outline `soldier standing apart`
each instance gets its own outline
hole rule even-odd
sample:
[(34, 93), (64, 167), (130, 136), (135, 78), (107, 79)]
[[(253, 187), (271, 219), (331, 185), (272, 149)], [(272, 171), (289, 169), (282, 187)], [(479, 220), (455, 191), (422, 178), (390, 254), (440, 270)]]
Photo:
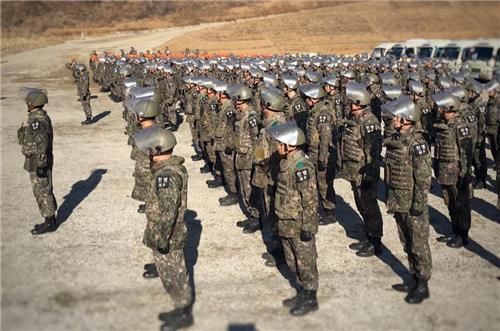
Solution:
[(57, 230), (57, 225), (55, 215), (57, 208), (57, 203), (53, 194), (52, 179), (53, 156), (52, 152), (53, 136), (53, 131), (50, 118), (47, 113), (43, 108), (48, 102), (46, 92), (41, 90), (27, 89), (29, 90), (21, 90), (21, 94), (27, 92), (25, 99), (28, 109), (28, 114), (27, 126), (22, 125), (18, 132), (18, 136), (19, 144), (22, 145), (22, 153), (25, 157), (24, 169), (29, 173), (34, 195), (38, 205), (41, 215), (45, 218), (45, 222), (37, 225), (30, 231), (34, 235), (38, 235)]
[(414, 284), (397, 284), (392, 286), (396, 291), (408, 292), (405, 301), (411, 304), (418, 304), (430, 296), (427, 283), (431, 276), (431, 269), (432, 265), (431, 254), (428, 242), (429, 232), (428, 195), (431, 183), (432, 170), (431, 165), (430, 148), (423, 135), (423, 131), (417, 124), (421, 119), (421, 112), (417, 105), (412, 102), (409, 97), (402, 97), (399, 102), (390, 104), (382, 107), (393, 119), (393, 125), (395, 132), (385, 144), (387, 148), (385, 170), (386, 168), (387, 201), (386, 201), (388, 212), (393, 213), (397, 223), (400, 240), (408, 256), (409, 268), (415, 282)]
[(78, 95), (80, 98), (82, 107), (86, 117), (86, 120), (81, 122), (82, 125), (87, 125), (92, 124), (92, 111), (90, 103), (91, 94), (89, 88), (89, 78), (87, 70), (85, 65), (79, 65), (78, 70), (78, 74), (77, 89)]
[(306, 143), (303, 131), (297, 127), (296, 122), (288, 122), (268, 129), (269, 135), (278, 141), (278, 153), (282, 158), (277, 179), (277, 188), (274, 201), (280, 239), (283, 246), (285, 258), (288, 266), (295, 276), (299, 286), (297, 294), (293, 297), (282, 302), (287, 307), (291, 307), (290, 314), (297, 316), (303, 315), (318, 309), (317, 294), (318, 285), (317, 254), (315, 242), (315, 235), (318, 229), (318, 218), (317, 211), (318, 207), (317, 188), (315, 178), (315, 167), (309, 160), (300, 146)]
[(172, 155), (173, 149), (176, 144), (176, 139), (172, 132), (157, 126), (153, 126), (134, 134), (135, 143), (141, 151), (149, 156), (152, 163), (151, 169), (152, 179), (146, 202), (147, 227), (144, 233), (143, 242), (146, 246), (152, 249), (157, 269), (164, 287), (173, 300), (175, 309), (171, 312), (159, 314), (164, 323), (161, 330), (169, 330), (187, 327), (193, 324), (192, 308), (193, 300), (193, 295), (185, 263), (184, 250), (187, 238), (187, 230), (184, 218), (187, 204), (187, 196), (188, 174), (186, 169), (183, 165), (184, 158)]
[(363, 220), (363, 227), (366, 238), (361, 239), (358, 243), (354, 243), (349, 246), (352, 250), (357, 250), (356, 255), (363, 257), (381, 254), (381, 238), (383, 234), (383, 227), (382, 218), (377, 201), (377, 186), (380, 176), (380, 158), (382, 141), (380, 124), (375, 116), (370, 111), (370, 95), (363, 84), (349, 82), (346, 87), (346, 98), (351, 103), (348, 118), (345, 122), (345, 126), (342, 136), (342, 177), (350, 182), (354, 196), (356, 206)]
[(443, 192), (444, 200), (448, 208), (452, 225), (452, 234), (440, 236), (437, 240), (441, 242), (446, 242), (448, 247), (459, 248), (467, 244), (468, 233), (471, 226), (471, 209), (470, 205), (471, 173), (471, 166), (473, 153), (472, 138), (470, 130), (465, 120), (458, 112), (460, 108), (460, 101), (448, 92), (442, 92), (433, 95), (432, 97), (438, 108), (438, 112), (442, 117), (443, 121), (434, 125), (436, 132), (436, 152), (437, 169), (436, 174), (438, 183), (442, 186)]

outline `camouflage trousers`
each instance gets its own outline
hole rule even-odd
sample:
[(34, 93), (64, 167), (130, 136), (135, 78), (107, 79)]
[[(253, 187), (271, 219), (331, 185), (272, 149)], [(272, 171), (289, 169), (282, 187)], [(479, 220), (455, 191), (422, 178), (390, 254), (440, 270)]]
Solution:
[(496, 133), (487, 133), (487, 137), (489, 141), (490, 145), (491, 152), (495, 161), (498, 161), (497, 153), (498, 147), (499, 149), (498, 142), (498, 138)]
[(29, 172), (30, 180), (32, 185), (33, 193), (37, 202), (42, 217), (50, 217), (54, 216), (57, 209), (57, 203), (55, 198), (53, 194), (52, 177), (52, 170), (48, 168), (47, 172), (47, 176), (43, 178), (37, 176), (36, 172)]
[(282, 237), (280, 238), (284, 251), (284, 253), (287, 264), (290, 269), (296, 276), (298, 284), (305, 290), (312, 290), (317, 291), (318, 287), (317, 254), (315, 242), (315, 238), (308, 242), (304, 242), (297, 238), (286, 238)]
[(196, 124), (193, 122), (189, 122), (190, 132), (191, 132), (192, 140), (195, 151), (196, 153), (201, 152), (201, 146), (198, 133), (196, 129)]
[(176, 109), (175, 111), (175, 104), (173, 105), (166, 105), (165, 108), (164, 114), (165, 122), (169, 123), (173, 126), (177, 126), (178, 121)]
[(189, 282), (189, 276), (186, 267), (185, 259), (183, 249), (173, 250), (166, 254), (162, 254), (157, 251), (153, 250), (153, 255), (158, 272), (163, 285), (167, 293), (171, 296), (174, 306), (176, 309), (185, 307), (192, 304), (193, 298), (193, 294), (191, 286)]
[(398, 231), (400, 240), (408, 257), (410, 273), (416, 275), (420, 278), (425, 280), (429, 280), (431, 276), (432, 261), (431, 257), (431, 253), (428, 241), (429, 235), (429, 217), (427, 209), (422, 215), (417, 217), (409, 215), (408, 213), (400, 213), (396, 212), (394, 215), (397, 223)]
[(481, 135), (476, 142), (474, 147), (472, 164), (474, 168), (474, 173), (476, 180), (480, 180), (485, 181), (487, 177), (487, 160), (486, 156), (485, 137)]
[(90, 103), (91, 95), (92, 94), (88, 93), (86, 95), (81, 97), (81, 104), (86, 117), (92, 117), (92, 111)]
[(150, 180), (151, 182), (150, 176), (136, 176), (135, 178), (135, 182), (133, 190), (131, 196), (133, 199), (138, 201), (145, 202), (150, 186)]
[(218, 156), (220, 160), (222, 168), (222, 174), (227, 190), (231, 193), (237, 193), (236, 184), (236, 177), (234, 163), (234, 152), (228, 155), (223, 151), (217, 151)]
[(471, 217), (470, 194), (470, 185), (465, 189), (460, 189), (455, 185), (443, 185), (443, 196), (445, 203), (448, 208), (452, 226), (452, 233), (463, 236), (467, 236), (471, 226)]
[(251, 217), (259, 219), (259, 210), (255, 207), (254, 198), (252, 194), (254, 190), (251, 183), (251, 179), (252, 169), (237, 169), (238, 183), (240, 192), (245, 210), (249, 217)]
[(377, 187), (376, 183), (372, 183), (369, 189), (362, 188), (361, 185), (351, 181), (351, 186), (354, 196), (356, 206), (363, 220), (363, 226), (365, 234), (375, 238), (381, 238), (383, 234), (383, 224), (380, 209), (377, 200)]
[(324, 171), (320, 171), (316, 164), (316, 175), (318, 191), (320, 195), (322, 204), (324, 209), (333, 210), (336, 208), (335, 197), (336, 193), (334, 188), (335, 170), (336, 165), (334, 160), (328, 162), (327, 167)]

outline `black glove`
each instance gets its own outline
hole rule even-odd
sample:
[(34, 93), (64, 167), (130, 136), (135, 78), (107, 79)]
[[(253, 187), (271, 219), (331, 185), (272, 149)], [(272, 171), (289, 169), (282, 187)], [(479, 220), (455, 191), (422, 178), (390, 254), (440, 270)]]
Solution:
[(469, 175), (467, 174), (463, 177), (459, 177), (458, 180), (457, 184), (457, 188), (462, 189), (464, 190), (468, 188), (469, 182)]
[(318, 168), (318, 171), (322, 171), (321, 172), (326, 170), (327, 166), (326, 167), (326, 162), (319, 161), (317, 168)]
[(169, 248), (167, 247), (165, 248), (159, 248), (157, 249), (160, 254), (168, 254), (169, 250)]
[(411, 216), (418, 217), (422, 215), (423, 214), (423, 210), (419, 210), (413, 207), (411, 207), (410, 212), (409, 212)]
[(300, 236), (300, 240), (303, 242), (308, 242), (312, 240), (314, 235), (310, 232), (302, 230), (301, 231)]
[(367, 190), (371, 188), (372, 184), (372, 182), (370, 181), (362, 181), (361, 186), (362, 189)]
[(37, 177), (42, 178), (46, 178), (47, 176), (47, 168), (38, 168), (37, 167), (36, 172)]
[(226, 147), (224, 151), (225, 155), (232, 155), (233, 151), (234, 150), (229, 147)]

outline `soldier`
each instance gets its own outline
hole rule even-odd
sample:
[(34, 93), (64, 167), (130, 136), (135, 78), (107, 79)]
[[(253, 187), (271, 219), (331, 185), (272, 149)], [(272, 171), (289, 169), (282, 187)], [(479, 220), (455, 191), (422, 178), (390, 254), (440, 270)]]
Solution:
[(184, 252), (187, 236), (187, 230), (184, 217), (186, 211), (187, 199), (188, 173), (183, 164), (185, 160), (181, 157), (173, 155), (173, 149), (176, 144), (176, 140), (172, 132), (156, 126), (152, 126), (137, 133), (134, 137), (136, 145), (143, 153), (147, 154), (152, 162), (151, 170), (152, 178), (146, 202), (146, 215), (148, 220), (143, 240), (144, 244), (152, 249), (157, 269), (164, 287), (173, 300), (175, 309), (170, 312), (160, 314), (160, 318), (166, 323), (162, 326), (162, 330), (169, 330), (187, 327), (193, 324), (192, 308), (193, 300), (193, 295), (186, 266)]
[(91, 95), (89, 88), (89, 78), (88, 73), (86, 69), (86, 66), (82, 64), (78, 66), (78, 76), (77, 87), (78, 95), (80, 98), (82, 107), (86, 117), (86, 120), (81, 122), (81, 125), (87, 125), (92, 124), (92, 111), (90, 103)]
[(420, 110), (420, 123), (422, 127), (422, 134), (428, 145), (430, 146), (431, 142), (433, 121), (432, 107), (426, 102), (425, 95), (425, 86), (421, 82), (413, 81), (409, 81), (409, 90), (412, 97), (414, 103), (418, 105)]
[(443, 92), (432, 95), (432, 97), (438, 108), (438, 113), (442, 116), (443, 122), (434, 124), (436, 131), (436, 141), (435, 158), (437, 162), (436, 166), (436, 175), (438, 183), (442, 186), (443, 192), (444, 200), (448, 208), (452, 225), (452, 234), (440, 236), (437, 240), (441, 242), (446, 242), (448, 247), (459, 248), (467, 244), (468, 233), (471, 225), (471, 215), (470, 198), (471, 180), (470, 171), (472, 159), (472, 139), (470, 130), (462, 116), (458, 113), (460, 106), (460, 101), (448, 92)]
[(399, 236), (405, 251), (408, 255), (409, 267), (415, 283), (411, 286), (407, 284), (397, 284), (392, 287), (399, 291), (409, 292), (404, 300), (411, 304), (417, 304), (429, 297), (429, 293), (427, 283), (431, 276), (431, 268), (432, 264), (430, 248), (428, 243), (429, 231), (429, 218), (427, 201), (432, 175), (430, 149), (422, 134), (422, 130), (417, 125), (420, 120), (420, 108), (408, 97), (403, 97), (388, 106), (381, 106), (393, 119), (394, 133), (385, 144), (387, 148), (385, 170), (386, 175), (385, 180), (387, 187), (387, 199), (386, 204), (389, 213), (393, 213), (397, 223)]
[(287, 75), (283, 75), (284, 90), (288, 101), (288, 107), (286, 111), (287, 116), (289, 120), (295, 120), (298, 126), (305, 132), (306, 128), (308, 114), (307, 110), (307, 106), (304, 101), (300, 96), (297, 90), (299, 86), (298, 80), (298, 76)]
[(52, 179), (53, 156), (52, 152), (53, 136), (53, 131), (50, 118), (45, 110), (42, 107), (49, 102), (45, 91), (36, 89), (22, 89), (21, 92), (28, 107), (28, 116), (27, 125), (22, 124), (17, 134), (19, 143), (22, 147), (22, 153), (25, 157), (24, 169), (29, 173), (34, 195), (38, 205), (41, 214), (45, 219), (45, 223), (37, 224), (31, 231), (32, 235), (37, 235), (58, 230), (55, 215), (57, 208), (57, 203), (53, 194)]
[(299, 91), (307, 98), (306, 101), (310, 108), (306, 128), (306, 138), (308, 145), (308, 152), (311, 162), (316, 166), (317, 185), (325, 215), (321, 217), (320, 225), (325, 225), (337, 222), (335, 196), (334, 184), (336, 161), (336, 145), (337, 119), (335, 106), (325, 99), (326, 93), (320, 84), (316, 83), (301, 86)]
[(254, 200), (252, 194), (253, 188), (251, 182), (254, 154), (254, 147), (257, 141), (259, 129), (259, 121), (258, 116), (251, 104), (252, 96), (252, 90), (243, 84), (231, 84), (228, 88), (229, 95), (236, 103), (235, 125), (234, 134), (235, 163), (237, 174), (238, 182), (244, 208), (248, 219), (237, 222), (237, 226), (242, 227), (255, 227), (259, 222), (259, 211), (255, 206)]
[(358, 243), (354, 243), (349, 246), (352, 250), (357, 250), (356, 255), (364, 257), (381, 254), (381, 238), (383, 234), (383, 227), (382, 218), (377, 201), (377, 186), (379, 179), (381, 146), (382, 144), (380, 124), (377, 119), (370, 111), (370, 96), (364, 85), (353, 82), (349, 82), (346, 87), (346, 97), (350, 102), (350, 117), (346, 120), (342, 136), (342, 177), (350, 182), (354, 196), (356, 206), (363, 220), (365, 238), (361, 239)]
[(500, 95), (499, 97), (500, 84), (496, 80), (492, 80), (486, 84), (489, 96), (485, 111), (486, 127), (486, 134), (489, 141), (492, 154), (495, 161), (498, 161), (497, 157), (496, 152), (499, 147), (498, 142), (496, 135), (498, 130), (498, 124), (496, 120), (497, 112), (500, 107)]
[[(133, 153), (133, 158), (136, 162), (133, 176), (135, 179), (135, 184), (131, 196), (132, 198), (141, 202), (145, 202), (150, 183), (151, 183), (151, 173), (149, 156), (142, 152), (134, 145), (132, 155)], [(132, 109), (137, 119), (140, 129), (144, 129), (156, 125), (156, 117), (160, 115), (158, 102), (151, 100), (141, 100)], [(138, 210), (139, 213), (145, 213), (145, 204), (140, 204)]]
[(305, 144), (305, 136), (301, 129), (293, 121), (268, 129), (268, 134), (278, 141), (278, 152), (281, 157), (280, 168), (277, 180), (277, 187), (274, 204), (278, 222), (278, 229), (286, 260), (288, 266), (293, 273), (299, 286), (295, 296), (283, 301), (284, 306), (291, 308), (289, 313), (295, 316), (303, 315), (318, 309), (317, 294), (318, 287), (317, 254), (315, 242), (315, 235), (318, 229), (318, 218), (317, 211), (318, 207), (317, 190), (315, 178), (315, 167), (309, 160), (300, 146)]

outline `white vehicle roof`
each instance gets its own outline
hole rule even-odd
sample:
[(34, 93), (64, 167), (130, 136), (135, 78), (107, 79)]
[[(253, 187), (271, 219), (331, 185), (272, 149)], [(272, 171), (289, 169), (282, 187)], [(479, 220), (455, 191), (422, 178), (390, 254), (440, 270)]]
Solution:
[(388, 43), (384, 43), (380, 44), (374, 48), (381, 48), (388, 49), (392, 47), (392, 46), (396, 44), (392, 42)]

